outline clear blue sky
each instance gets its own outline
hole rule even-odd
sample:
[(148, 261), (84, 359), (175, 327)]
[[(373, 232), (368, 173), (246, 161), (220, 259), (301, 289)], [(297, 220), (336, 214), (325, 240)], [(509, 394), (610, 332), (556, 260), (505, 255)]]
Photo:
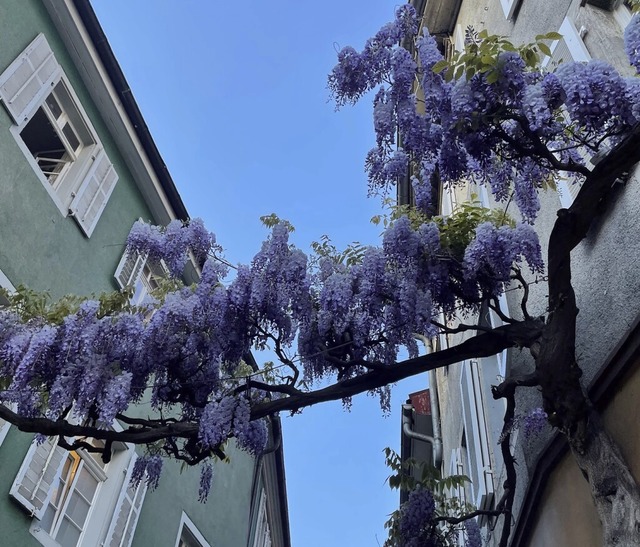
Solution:
[[(308, 251), (310, 242), (327, 233), (341, 247), (354, 240), (369, 244), (377, 242), (380, 231), (368, 221), (381, 210), (379, 200), (366, 198), (367, 184), (363, 168), (366, 151), (374, 145), (370, 99), (336, 113), (326, 90), (326, 76), (336, 62), (336, 46), (352, 45), (360, 48), (366, 39), (391, 18), (398, 2), (387, 0), (327, 0), (318, 3), (288, 0), (233, 2), (191, 0), (91, 0), (160, 151), (192, 217), (202, 217), (224, 247), (231, 262), (249, 262), (266, 233), (258, 217), (273, 212), (295, 224), (295, 244)], [(340, 402), (309, 409), (294, 417), (283, 416), (285, 457), (293, 547), (365, 547), (382, 545), (386, 536), (383, 526), (388, 514), (398, 506), (398, 494), (388, 489), (382, 451), (387, 445), (398, 449), (400, 433), (399, 407), (408, 393), (426, 387), (426, 377), (400, 383), (394, 390), (392, 417), (383, 418), (376, 398), (357, 396), (350, 414), (343, 411)]]

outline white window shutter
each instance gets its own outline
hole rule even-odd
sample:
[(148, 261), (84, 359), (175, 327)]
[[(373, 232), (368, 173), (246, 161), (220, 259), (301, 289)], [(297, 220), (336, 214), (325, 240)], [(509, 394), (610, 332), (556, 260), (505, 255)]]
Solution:
[(143, 480), (136, 486), (131, 485), (131, 476), (137, 456), (134, 454), (131, 459), (122, 487), (120, 495), (114, 510), (110, 526), (104, 544), (105, 547), (129, 547), (131, 543), (146, 491), (147, 487)]
[(34, 440), (27, 454), (10, 490), (10, 495), (28, 510), (39, 520), (42, 516), (46, 509), (53, 491), (53, 487), (59, 480), (63, 466), (67, 456), (67, 451), (57, 445), (54, 437), (50, 437), (44, 443), (39, 444)]
[(114, 276), (117, 281), (119, 286), (123, 289), (128, 286), (134, 286), (144, 266), (146, 261), (144, 256), (137, 252), (132, 252), (126, 249), (117, 267)]
[(118, 180), (118, 175), (103, 148), (98, 148), (94, 153), (94, 159), (83, 181), (70, 205), (70, 212), (74, 217), (88, 238), (93, 231), (104, 208)]
[(488, 434), (485, 420), (478, 364), (472, 361), (466, 361), (461, 368), (461, 392), (463, 407), (463, 416), (466, 438), (469, 463), (469, 475), (473, 497), (471, 501), (478, 509), (486, 510), (490, 508), (494, 493), (493, 479), (490, 459)]
[(61, 77), (62, 71), (44, 35), (40, 33), (31, 43), (5, 70), (0, 76), (0, 98), (16, 124), (20, 125), (28, 120)]
[(11, 424), (5, 420), (1, 418), (0, 419), (0, 444), (1, 446), (10, 428)]

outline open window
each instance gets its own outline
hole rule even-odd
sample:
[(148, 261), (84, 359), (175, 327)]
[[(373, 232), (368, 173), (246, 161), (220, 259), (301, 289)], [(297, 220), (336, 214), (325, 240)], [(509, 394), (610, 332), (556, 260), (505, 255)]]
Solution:
[(83, 153), (89, 151), (96, 143), (83, 118), (75, 104), (64, 82), (60, 80), (24, 127), (20, 133), (21, 138), (31, 153), (42, 173), (54, 189), (59, 189), (67, 174), (77, 165)]
[(62, 214), (73, 216), (85, 234), (89, 237), (93, 231), (118, 179), (117, 175), (90, 121), (44, 36), (40, 34), (33, 41), (0, 75), (0, 99), (14, 121), (12, 132), (24, 154)]
[[(97, 545), (106, 545), (110, 547), (126, 547), (130, 545), (145, 491), (143, 484), (134, 487), (129, 484), (135, 456), (134, 448), (123, 445), (115, 446), (111, 462), (105, 464), (99, 454), (82, 450), (68, 451), (58, 446), (54, 438), (49, 438), (41, 444), (34, 440), (11, 487), (10, 496), (34, 518), (30, 532), (44, 546), (85, 547)], [(96, 446), (103, 441), (93, 441)], [(129, 498), (133, 502), (126, 505)]]
[(152, 295), (153, 291), (158, 288), (160, 279), (167, 277), (167, 269), (161, 260), (160, 262), (149, 260), (147, 256), (139, 253), (126, 250), (122, 257), (114, 275), (118, 285), (122, 289), (129, 287), (133, 287), (133, 294), (131, 298), (131, 304), (138, 306), (154, 303), (154, 299)]

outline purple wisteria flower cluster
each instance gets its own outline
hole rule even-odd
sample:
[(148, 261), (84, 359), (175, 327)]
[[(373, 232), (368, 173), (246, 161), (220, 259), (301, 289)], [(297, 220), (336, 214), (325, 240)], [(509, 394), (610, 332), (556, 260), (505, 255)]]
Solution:
[[(234, 438), (240, 448), (258, 455), (266, 446), (268, 431), (265, 420), (251, 420), (252, 406), (278, 394), (251, 385), (252, 376), (242, 369), (243, 359), (254, 348), (274, 344), (282, 352), (297, 353), (306, 383), (327, 377), (350, 378), (366, 372), (363, 361), (393, 365), (403, 347), (414, 357), (419, 351), (413, 334), (435, 335), (432, 320), (442, 311), (450, 315), (463, 295), (488, 291), (501, 292), (510, 265), (526, 260), (532, 269), (542, 268), (539, 250), (529, 225), (497, 228), (489, 224), (479, 226), (462, 263), (451, 259), (442, 245), (438, 224), (431, 222), (416, 225), (403, 216), (386, 228), (381, 247), (364, 248), (361, 260), (350, 266), (324, 257), (315, 269), (309, 265), (306, 255), (289, 243), (289, 231), (283, 223), (275, 226), (250, 265), (239, 266), (230, 280), (229, 270), (212, 256), (205, 261), (199, 284), (167, 294), (150, 315), (139, 311), (120, 311), (104, 314), (98, 301), (87, 300), (60, 322), (47, 322), (42, 317), (23, 320), (10, 309), (0, 309), (0, 377), (6, 387), (0, 394), (0, 403), (14, 403), (20, 415), (56, 420), (70, 418), (106, 429), (131, 406), (150, 396), (152, 408), (163, 415), (175, 415), (178, 408), (181, 421), (198, 423), (198, 436), (193, 442), (172, 440), (164, 447), (168, 454), (186, 453), (199, 462)], [(188, 225), (163, 230), (135, 224), (130, 244), (164, 262), (183, 263), (174, 246), (184, 254), (210, 248), (214, 236), (204, 235), (200, 222), (194, 220)], [(156, 460), (144, 459), (137, 465), (148, 472), (160, 472)], [(388, 410), (389, 390), (385, 387), (377, 389), (383, 408)]]
[(524, 433), (527, 438), (540, 434), (548, 424), (548, 417), (546, 412), (541, 408), (536, 408), (527, 415), (522, 418), (522, 424)]
[(215, 236), (206, 229), (201, 219), (193, 219), (185, 226), (181, 220), (173, 220), (164, 228), (151, 225), (142, 221), (137, 221), (133, 226), (127, 239), (128, 248), (148, 257), (152, 261), (164, 261), (171, 275), (178, 278), (182, 275), (188, 259), (188, 249), (192, 252), (198, 261), (204, 261), (210, 251), (216, 248)]
[(513, 264), (519, 264), (525, 259), (533, 273), (541, 273), (544, 267), (542, 259), (541, 248), (536, 234), (533, 228), (527, 224), (519, 224), (514, 228), (507, 226), (497, 227), (489, 222), (485, 222), (477, 227), (475, 237), (466, 249), (463, 262), (466, 281), (472, 283), (472, 287), (481, 286), (489, 295), (498, 295), (501, 291), (501, 286), (509, 283)]
[(431, 533), (431, 529), (435, 523), (431, 522), (435, 512), (435, 502), (432, 492), (418, 484), (418, 486), (410, 492), (407, 501), (400, 507), (400, 517), (399, 530), (402, 540), (401, 547), (417, 547), (421, 545), (429, 544)]
[(624, 37), (625, 51), (629, 59), (632, 66), (635, 67), (637, 73), (640, 74), (640, 14), (636, 13), (631, 20), (625, 29)]
[(157, 488), (161, 474), (163, 465), (163, 460), (161, 456), (156, 454), (157, 455), (146, 455), (138, 457), (134, 463), (134, 465), (131, 476), (131, 483), (135, 486), (144, 480), (146, 483), (148, 488), (152, 490)]
[[(445, 185), (452, 186), (474, 180), (490, 189), (498, 201), (508, 201), (512, 194), (525, 222), (533, 223), (539, 210), (538, 194), (554, 171), (566, 171), (567, 178), (579, 180), (587, 174), (584, 159), (575, 160), (577, 155), (592, 154), (613, 144), (640, 121), (637, 78), (624, 79), (609, 65), (601, 61), (562, 63), (554, 73), (526, 62), (518, 51), (500, 50), (484, 71), (459, 62), (446, 80), (443, 76), (443, 58), (433, 37), (427, 33), (418, 36), (414, 26), (401, 27), (397, 21), (382, 28), (378, 36), (393, 36), (393, 39), (374, 41), (381, 44), (376, 57), (371, 55), (371, 42), (367, 43), (361, 53), (347, 47), (338, 57), (338, 63), (329, 77), (329, 86), (338, 106), (359, 100), (366, 91), (374, 90), (374, 125), (377, 145), (367, 154), (366, 167), (372, 192), (393, 186), (406, 177), (411, 180), (418, 206), (429, 212), (432, 206), (432, 177), (435, 173)], [(632, 65), (640, 70), (640, 15), (635, 15), (625, 31), (625, 49)], [(415, 57), (404, 47), (412, 41)], [(477, 41), (466, 46), (478, 47)]]
[(482, 547), (482, 540), (481, 535), (480, 528), (476, 519), (469, 519), (464, 522), (465, 534), (466, 534), (465, 543), (465, 547)]
[[(172, 222), (163, 229), (136, 222), (127, 241), (129, 249), (166, 264), (172, 276), (179, 280), (191, 255), (203, 269), (197, 285), (179, 288), (154, 305), (153, 314), (126, 308), (105, 312), (98, 300), (86, 300), (61, 320), (21, 316), (11, 309), (0, 308), (0, 403), (14, 404), (20, 416), (74, 421), (106, 429), (132, 405), (150, 399), (152, 412), (191, 428), (190, 435), (170, 437), (137, 463), (135, 478), (156, 485), (162, 466), (158, 451), (196, 463), (203, 462), (200, 496), (206, 499), (211, 485), (210, 461), (231, 438), (252, 455), (264, 450), (268, 435), (267, 423), (253, 410), (268, 398), (283, 397), (322, 378), (343, 381), (396, 362), (401, 350), (417, 356), (416, 334), (435, 336), (434, 320), (453, 317), (460, 307), (477, 311), (483, 299), (503, 293), (513, 268), (525, 264), (535, 273), (543, 271), (540, 245), (532, 225), (539, 209), (538, 192), (557, 170), (586, 174), (576, 148), (595, 142), (605, 147), (639, 121), (638, 79), (624, 80), (602, 62), (562, 65), (553, 75), (527, 66), (515, 51), (499, 53), (490, 79), (484, 72), (457, 75), (450, 81), (433, 68), (443, 59), (432, 36), (419, 33), (415, 10), (408, 3), (397, 9), (395, 20), (378, 31), (361, 52), (345, 47), (328, 82), (338, 106), (358, 100), (364, 93), (377, 89), (374, 100), (375, 147), (366, 158), (372, 189), (387, 187), (406, 175), (411, 180), (419, 207), (428, 212), (433, 204), (432, 183), (454, 186), (472, 180), (487, 187), (498, 201), (514, 200), (524, 222), (512, 225), (473, 224), (462, 248), (453, 253), (440, 224), (425, 217), (398, 217), (385, 229), (381, 246), (365, 248), (354, 264), (328, 257), (313, 262), (290, 242), (287, 224), (277, 223), (252, 262), (233, 271), (216, 258), (216, 241), (200, 221)], [(274, 390), (243, 362), (250, 351), (270, 346), (292, 373)], [(406, 534), (431, 518), (434, 500), (428, 491), (415, 491), (404, 514)], [(639, 23), (636, 15), (625, 36), (631, 63), (638, 64)], [(389, 407), (389, 387), (375, 389), (385, 410)], [(400, 45), (415, 41), (416, 59)]]

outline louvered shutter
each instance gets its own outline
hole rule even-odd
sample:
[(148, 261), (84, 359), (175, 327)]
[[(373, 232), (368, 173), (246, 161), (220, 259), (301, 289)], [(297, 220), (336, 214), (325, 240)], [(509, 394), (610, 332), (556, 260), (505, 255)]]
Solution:
[(20, 125), (28, 120), (62, 76), (62, 71), (44, 35), (40, 33), (31, 43), (5, 70), (0, 76), (0, 98), (16, 124)]
[(493, 479), (489, 451), (489, 442), (483, 406), (480, 379), (477, 363), (470, 360), (462, 364), (460, 385), (463, 408), (463, 414), (469, 462), (469, 474), (473, 496), (472, 502), (479, 509), (489, 509), (494, 493)]
[(27, 454), (10, 490), (10, 495), (28, 510), (39, 520), (44, 514), (53, 491), (53, 487), (59, 479), (67, 455), (67, 451), (57, 446), (54, 438), (50, 438), (40, 445), (34, 440)]
[(105, 547), (128, 547), (131, 543), (146, 491), (146, 484), (142, 481), (136, 486), (131, 485), (131, 476), (137, 456), (134, 454), (128, 467), (120, 495), (117, 503), (115, 507), (112, 519), (104, 544)]
[(132, 252), (126, 249), (117, 267), (114, 275), (121, 289), (130, 286), (134, 286), (144, 266), (146, 261), (144, 256), (137, 252)]
[(99, 148), (84, 179), (69, 207), (70, 211), (86, 235), (90, 236), (118, 180), (118, 176), (104, 149)]

